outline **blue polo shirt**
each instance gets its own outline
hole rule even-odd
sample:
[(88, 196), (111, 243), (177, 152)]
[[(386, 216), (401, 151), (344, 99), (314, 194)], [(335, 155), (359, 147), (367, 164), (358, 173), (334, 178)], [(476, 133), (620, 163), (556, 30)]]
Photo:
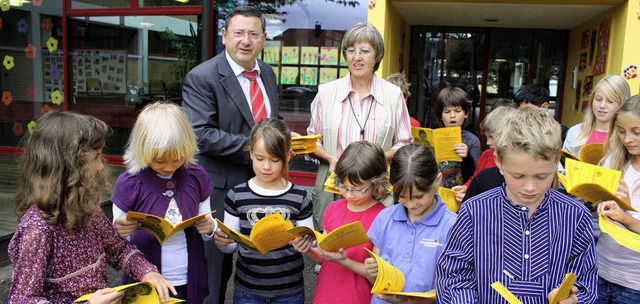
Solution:
[[(415, 292), (425, 292), (436, 288), (435, 276), (437, 259), (444, 250), (447, 241), (448, 232), (453, 225), (457, 216), (447, 208), (436, 194), (437, 203), (433, 211), (414, 223), (410, 223), (405, 207), (399, 204), (383, 209), (374, 220), (368, 232), (369, 237), (375, 246), (379, 248), (379, 256), (400, 270), (405, 275), (405, 284), (402, 291)], [(374, 296), (371, 303), (385, 303)]]

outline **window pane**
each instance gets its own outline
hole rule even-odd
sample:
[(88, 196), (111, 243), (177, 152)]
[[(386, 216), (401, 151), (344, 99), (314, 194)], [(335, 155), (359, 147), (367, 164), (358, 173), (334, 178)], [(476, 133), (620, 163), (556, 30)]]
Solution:
[(72, 9), (86, 9), (107, 8), (111, 8), (130, 7), (130, 0), (71, 0), (71, 5)]
[(176, 6), (197, 5), (202, 5), (202, 0), (139, 0), (140, 6), (150, 7), (163, 6)]
[(158, 100), (165, 100), (181, 103), (181, 86), (184, 74), (196, 65), (200, 49), (200, 34), (198, 30), (198, 18), (193, 16), (109, 16), (99, 17), (73, 18), (70, 23), (71, 45), (69, 56), (69, 65), (72, 72), (73, 102), (68, 105), (70, 110), (95, 116), (107, 122), (114, 131), (107, 144), (106, 154), (121, 155), (138, 112), (148, 103)]

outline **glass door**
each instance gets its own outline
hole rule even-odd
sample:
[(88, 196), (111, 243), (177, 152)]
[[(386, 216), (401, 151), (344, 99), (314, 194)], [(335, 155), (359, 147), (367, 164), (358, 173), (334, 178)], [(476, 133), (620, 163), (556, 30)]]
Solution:
[(564, 65), (567, 46), (567, 31), (557, 30), (466, 28), (414, 26), (412, 30), (412, 51), (410, 73), (412, 96), (409, 102), (409, 112), (418, 118), (423, 126), (432, 128), (437, 127), (438, 120), (433, 113), (435, 108), (434, 101), (435, 96), (440, 89), (446, 86), (460, 87), (466, 91), (473, 103), (470, 123), (467, 129), (481, 136), (478, 131), (479, 123), (492, 108), (495, 102), (500, 99), (512, 100), (515, 92), (524, 84), (542, 84), (550, 90), (550, 110), (559, 121), (560, 114), (556, 109), (561, 108), (561, 102)]

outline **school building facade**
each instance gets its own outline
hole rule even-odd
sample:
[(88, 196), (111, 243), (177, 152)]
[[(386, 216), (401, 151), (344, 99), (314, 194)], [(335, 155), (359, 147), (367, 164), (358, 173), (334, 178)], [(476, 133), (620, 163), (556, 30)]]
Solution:
[[(264, 11), (267, 22), (267, 44), (260, 58), (273, 66), (278, 78), (281, 114), (293, 130), (305, 134), (309, 119), (309, 107), (319, 84), (339, 78), (348, 71), (339, 48), (344, 32), (356, 22), (369, 21), (379, 29), (385, 40), (385, 57), (377, 73), (383, 77), (399, 71), (405, 72), (411, 83), (410, 113), (425, 126), (435, 127), (432, 106), (433, 94), (444, 85), (464, 87), (474, 102), (470, 128), (473, 132), (497, 98), (511, 98), (522, 84), (537, 83), (547, 86), (551, 93), (551, 105), (557, 119), (569, 127), (579, 121), (593, 85), (606, 74), (619, 74), (627, 77), (633, 94), (639, 93), (640, 38), (640, 0), (439, 0), (304, 0), (292, 1), (120, 0), (0, 0), (0, 93), (0, 169), (0, 205), (10, 208), (15, 187), (17, 155), (21, 152), (21, 141), (42, 114), (53, 109), (67, 110), (93, 115), (107, 122), (114, 129), (105, 152), (112, 163), (120, 163), (123, 150), (136, 115), (145, 104), (160, 99), (181, 103), (181, 81), (190, 68), (222, 51), (219, 33), (227, 13), (237, 5), (257, 5)], [(293, 182), (310, 185), (314, 182), (315, 163), (296, 158), (291, 167)]]

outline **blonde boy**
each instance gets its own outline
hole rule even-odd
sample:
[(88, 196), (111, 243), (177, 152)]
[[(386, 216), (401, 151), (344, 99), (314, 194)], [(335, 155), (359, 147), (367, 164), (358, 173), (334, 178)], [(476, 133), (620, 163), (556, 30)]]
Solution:
[(548, 297), (554, 294), (567, 273), (572, 272), (578, 276), (569, 298), (561, 303), (591, 303), (596, 300), (597, 268), (590, 213), (585, 206), (552, 189), (560, 156), (561, 144), (560, 126), (547, 111), (533, 108), (515, 110), (505, 118), (504, 130), (495, 134), (495, 162), (505, 179), (504, 185), (481, 194), (465, 202), (460, 208), (457, 221), (450, 232), (450, 239), (438, 261), (437, 278), (438, 303), (507, 303), (490, 285), (497, 281), (503, 284), (524, 303), (548, 303)]

